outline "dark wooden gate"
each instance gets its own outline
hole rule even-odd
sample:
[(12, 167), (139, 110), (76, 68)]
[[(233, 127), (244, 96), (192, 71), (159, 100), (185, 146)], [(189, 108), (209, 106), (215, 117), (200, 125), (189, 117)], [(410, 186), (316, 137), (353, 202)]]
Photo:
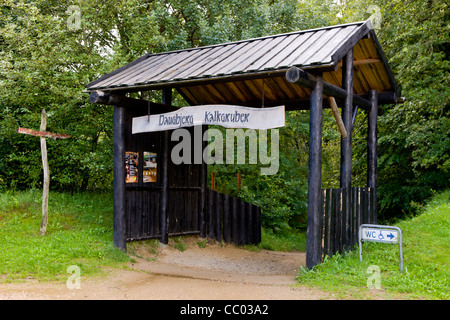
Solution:
[(238, 245), (251, 244), (257, 244), (261, 242), (261, 208), (237, 198), (208, 189), (207, 196), (206, 214), (207, 230), (208, 237), (227, 243), (231, 242)]
[(361, 224), (370, 223), (376, 224), (377, 220), (376, 207), (376, 188), (354, 187), (352, 188), (328, 189), (322, 189), (322, 219), (321, 223), (322, 237), (322, 262), (325, 256), (332, 256), (337, 253), (341, 253), (352, 249), (358, 242), (358, 229)]
[[(261, 242), (261, 208), (247, 202), (213, 190), (208, 189), (206, 198), (205, 213), (207, 236), (217, 241), (239, 245), (254, 244)], [(126, 195), (127, 229), (127, 241), (134, 241), (161, 237), (159, 226), (159, 190), (150, 190), (128, 189)], [(200, 193), (195, 190), (178, 190), (173, 187), (169, 194), (170, 203), (169, 208), (169, 236), (173, 236), (193, 234), (200, 234)]]

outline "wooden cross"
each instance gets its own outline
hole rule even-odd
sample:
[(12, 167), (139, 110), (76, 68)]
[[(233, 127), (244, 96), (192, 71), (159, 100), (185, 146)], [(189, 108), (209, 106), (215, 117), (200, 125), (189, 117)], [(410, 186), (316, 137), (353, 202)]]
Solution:
[(41, 120), (40, 131), (36, 131), (31, 129), (22, 128), (18, 128), (19, 133), (27, 134), (40, 137), (41, 150), (43, 167), (44, 178), (43, 189), (42, 212), (42, 220), (40, 228), (40, 231), (43, 236), (46, 233), (48, 217), (48, 201), (49, 193), (50, 175), (47, 154), (46, 137), (52, 138), (56, 140), (57, 138), (62, 139), (70, 138), (70, 135), (61, 134), (53, 133), (45, 131), (47, 124), (47, 116), (44, 108), (41, 113)]

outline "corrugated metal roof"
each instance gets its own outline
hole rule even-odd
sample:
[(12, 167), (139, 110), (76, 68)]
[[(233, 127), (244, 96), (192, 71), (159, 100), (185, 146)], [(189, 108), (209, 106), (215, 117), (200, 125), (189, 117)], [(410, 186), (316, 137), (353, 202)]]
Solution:
[(284, 77), (285, 71), (293, 65), (304, 69), (319, 68), (325, 70), (324, 79), (329, 82), (340, 86), (342, 77), (339, 63), (350, 48), (354, 47), (355, 67), (355, 76), (354, 85), (355, 93), (365, 93), (372, 89), (380, 91), (396, 91), (396, 85), (369, 21), (354, 23), (277, 35), (235, 42), (156, 54), (148, 54), (113, 72), (87, 85), (87, 90), (124, 91), (152, 90), (170, 86), (176, 88), (192, 104), (221, 103), (238, 103), (250, 105), (261, 101), (261, 94), (263, 90), (268, 101), (298, 100), (309, 97), (309, 91), (287, 83)]

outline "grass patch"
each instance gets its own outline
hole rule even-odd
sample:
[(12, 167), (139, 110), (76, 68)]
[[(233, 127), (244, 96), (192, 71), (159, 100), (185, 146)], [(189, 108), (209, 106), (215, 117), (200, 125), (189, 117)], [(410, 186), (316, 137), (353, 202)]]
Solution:
[(288, 252), (297, 251), (306, 251), (306, 232), (299, 231), (290, 229), (289, 231), (274, 233), (273, 231), (263, 228), (261, 232), (261, 243), (257, 246), (263, 249), (271, 250), (276, 251), (290, 251)]
[(41, 219), (41, 191), (30, 190), (28, 191), (6, 192), (0, 194), (0, 281), (8, 281), (20, 279), (59, 280), (67, 280), (68, 276), (67, 269), (70, 265), (76, 265), (80, 267), (82, 276), (101, 273), (101, 266), (118, 266), (130, 260), (127, 255), (116, 249), (112, 243), (113, 235), (113, 200), (111, 194), (94, 194), (84, 193), (74, 194), (50, 192), (49, 201), (49, 218), (46, 236), (40, 236), (39, 230)]
[(421, 214), (413, 218), (399, 222), (395, 225), (401, 228), (403, 236), (404, 273), (399, 272), (399, 260), (398, 245), (374, 243), (363, 243), (363, 263), (359, 261), (358, 248), (344, 255), (336, 255), (331, 258), (327, 257), (323, 263), (315, 267), (312, 271), (301, 269), (297, 278), (299, 283), (313, 285), (325, 290), (330, 290), (339, 295), (348, 296), (349, 292), (357, 298), (370, 298), (373, 291), (369, 287), (372, 283), (374, 273), (370, 271), (369, 266), (377, 266), (380, 270), (381, 290), (387, 294), (402, 294), (402, 298), (421, 299), (450, 299), (450, 189), (433, 198)]

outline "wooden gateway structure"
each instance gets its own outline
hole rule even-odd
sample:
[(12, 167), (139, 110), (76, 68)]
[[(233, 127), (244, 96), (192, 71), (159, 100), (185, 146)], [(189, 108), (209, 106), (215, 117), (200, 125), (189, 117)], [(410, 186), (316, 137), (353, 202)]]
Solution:
[[(174, 165), (169, 156), (172, 145), (168, 131), (132, 135), (130, 127), (132, 117), (172, 111), (177, 108), (171, 106), (172, 90), (176, 90), (191, 105), (228, 104), (260, 108), (264, 94), (264, 107), (284, 105), (286, 110), (310, 110), (309, 172), (308, 183), (307, 267), (311, 268), (320, 263), (325, 255), (331, 255), (353, 246), (359, 224), (376, 222), (377, 154), (377, 117), (382, 112), (378, 105), (398, 103), (399, 89), (370, 21), (353, 23), (183, 50), (145, 55), (123, 67), (112, 72), (87, 85), (93, 103), (114, 105), (114, 243), (118, 248), (126, 249), (126, 241), (157, 237), (165, 244), (169, 235), (195, 233), (237, 243), (260, 242), (260, 209), (250, 204), (210, 191), (206, 187), (206, 163)], [(332, 108), (342, 134), (340, 190), (321, 190), (322, 146), (322, 108)], [(352, 135), (353, 123), (357, 112), (361, 109), (368, 113), (367, 160), (368, 169), (367, 186), (363, 188), (351, 188)], [(127, 93), (162, 89), (162, 103), (129, 98)], [(156, 176), (152, 176), (153, 163), (157, 165)], [(142, 174), (134, 178), (135, 167)]]

